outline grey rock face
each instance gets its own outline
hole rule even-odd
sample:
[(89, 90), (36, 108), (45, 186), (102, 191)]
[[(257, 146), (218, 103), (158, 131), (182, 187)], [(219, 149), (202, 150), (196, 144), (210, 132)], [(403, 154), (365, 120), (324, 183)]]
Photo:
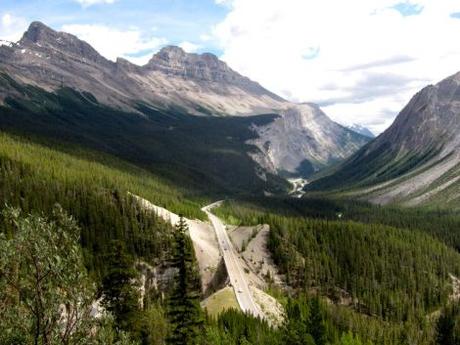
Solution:
[(200, 54), (186, 53), (182, 48), (175, 46), (167, 46), (162, 49), (156, 54), (152, 58), (143, 68), (148, 71), (159, 71), (164, 73), (169, 76), (171, 75), (193, 80), (207, 82), (212, 82), (220, 84), (237, 86), (244, 90), (257, 95), (266, 95), (278, 101), (283, 101), (283, 99), (265, 89), (257, 83), (245, 77), (234, 71), (224, 62), (218, 59), (214, 54), (208, 53)]
[(182, 48), (174, 46), (167, 46), (154, 55), (150, 61), (144, 67), (145, 70), (161, 71), (167, 75), (172, 75), (194, 80), (201, 81), (235, 85), (249, 92), (259, 95), (267, 95), (279, 101), (283, 101), (282, 98), (265, 89), (257, 83), (245, 77), (234, 71), (224, 62), (218, 59), (215, 55), (210, 53), (198, 54), (188, 54)]
[(401, 112), (390, 127), (378, 138), (369, 146), (368, 151), (384, 146), (388, 146), (390, 150), (402, 154), (409, 152), (417, 152), (422, 153), (432, 148), (443, 148), (440, 156), (459, 150), (460, 126), (460, 72), (434, 85), (427, 86), (415, 95)]
[(133, 104), (140, 101), (163, 106), (180, 106), (194, 114), (198, 114), (196, 110), (199, 106), (219, 114), (239, 115), (252, 114), (271, 109), (284, 101), (257, 84), (238, 74), (212, 54), (188, 54), (178, 47), (166, 47), (156, 54), (146, 66), (137, 66), (121, 58), (114, 62), (107, 60), (87, 43), (68, 33), (57, 32), (38, 22), (33, 22), (18, 43), (12, 47), (0, 46), (0, 68), (19, 81), (38, 86), (48, 90), (53, 90), (66, 86), (93, 93), (100, 102), (126, 110), (135, 111)]
[[(87, 43), (70, 34), (62, 32), (57, 32), (39, 22), (33, 22), (18, 43), (23, 47), (29, 47), (35, 50), (40, 50), (44, 51), (51, 50), (59, 51), (65, 53), (74, 55), (82, 59), (105, 65), (110, 64), (109, 61), (104, 58), (93, 48)], [(44, 49), (36, 49), (40, 47)]]
[(259, 137), (253, 142), (270, 162), (269, 166), (275, 167), (275, 170), (296, 176), (301, 175), (306, 176), (330, 164), (344, 159), (356, 151), (368, 141), (365, 137), (343, 128), (332, 121), (323, 113), (319, 107), (313, 104), (290, 105), (280, 112), (281, 117), (272, 123), (262, 127), (255, 127)]
[[(113, 62), (106, 59), (87, 43), (68, 33), (57, 32), (38, 22), (33, 22), (21, 40), (13, 46), (0, 46), (0, 72), (4, 72), (19, 82), (35, 85), (48, 91), (54, 91), (64, 86), (92, 93), (100, 103), (140, 115), (136, 107), (139, 101), (157, 108), (181, 108), (193, 115), (206, 116), (248, 116), (264, 114), (280, 114), (279, 119), (263, 128), (255, 128), (261, 139), (253, 142), (264, 154), (254, 154), (254, 158), (263, 168), (276, 172), (285, 171), (297, 174), (302, 164), (312, 165), (314, 170), (334, 161), (342, 159), (357, 150), (366, 140), (332, 121), (315, 106), (293, 104), (270, 92), (257, 83), (235, 72), (225, 63), (212, 54), (188, 54), (178, 47), (170, 46), (161, 49), (145, 66), (138, 66), (120, 58)], [(9, 95), (8, 90), (0, 90), (0, 102)]]
[[(394, 122), (387, 130), (343, 164), (341, 169), (323, 180), (319, 180), (317, 184), (327, 181), (332, 186), (338, 186), (342, 183), (353, 185), (366, 180), (366, 188), (356, 191), (355, 195), (363, 194), (368, 200), (381, 204), (397, 202), (413, 206), (424, 203), (460, 206), (460, 72), (434, 85), (427, 86), (415, 95), (400, 113)], [(359, 179), (354, 177), (359, 174)]]
[(210, 81), (221, 82), (234, 82), (239, 79), (239, 75), (231, 70), (225, 63), (221, 61), (214, 55), (209, 53), (200, 55), (196, 54), (187, 54), (182, 48), (174, 46), (169, 46), (162, 49), (156, 54), (151, 59), (144, 68), (152, 70), (158, 70), (170, 75), (175, 75), (187, 78)]

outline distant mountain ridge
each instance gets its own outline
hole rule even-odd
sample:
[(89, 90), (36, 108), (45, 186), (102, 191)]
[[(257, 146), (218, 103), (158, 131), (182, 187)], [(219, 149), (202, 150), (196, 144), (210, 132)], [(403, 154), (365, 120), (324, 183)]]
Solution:
[(308, 188), (312, 190), (324, 189), (353, 190), (352, 194), (357, 195), (377, 203), (399, 202), (408, 205), (431, 204), (454, 205), (458, 207), (460, 199), (460, 72), (434, 85), (427, 86), (415, 95), (397, 117), (393, 124), (382, 134), (340, 165), (332, 174), (313, 183)]
[[(56, 31), (39, 22), (33, 22), (20, 41), (13, 46), (0, 46), (0, 71), (21, 84), (35, 86), (48, 92), (55, 92), (63, 87), (93, 95), (99, 104), (145, 118), (146, 112), (155, 111), (177, 112), (200, 116), (225, 116), (250, 117), (263, 114), (273, 114), (275, 120), (268, 123), (256, 121), (251, 125), (251, 129), (259, 138), (242, 143), (255, 146), (250, 155), (261, 169), (273, 174), (284, 173), (291, 175), (307, 175), (330, 164), (345, 159), (369, 140), (333, 122), (314, 104), (295, 104), (287, 101), (233, 70), (212, 54), (188, 54), (178, 47), (166, 46), (154, 55), (146, 65), (139, 66), (120, 58), (115, 62), (106, 59), (87, 43), (70, 34)], [(0, 102), (10, 98), (22, 98), (21, 93), (5, 84), (0, 90)]]
[(15, 47), (0, 47), (0, 66), (13, 77), (21, 78), (25, 82), (47, 89), (57, 89), (63, 85), (94, 94), (99, 101), (108, 105), (127, 110), (135, 110), (136, 102), (152, 103), (165, 107), (180, 106), (193, 114), (200, 114), (205, 110), (233, 115), (260, 114), (278, 107), (285, 101), (254, 82), (238, 74), (212, 54), (187, 54), (180, 47), (169, 46), (162, 48), (145, 66), (138, 66), (120, 58), (115, 62), (106, 59), (87, 43), (68, 33), (55, 31), (40, 22), (33, 22)]
[(347, 128), (355, 132), (370, 138), (375, 138), (375, 135), (366, 127), (359, 124), (353, 124), (348, 126), (347, 127)]

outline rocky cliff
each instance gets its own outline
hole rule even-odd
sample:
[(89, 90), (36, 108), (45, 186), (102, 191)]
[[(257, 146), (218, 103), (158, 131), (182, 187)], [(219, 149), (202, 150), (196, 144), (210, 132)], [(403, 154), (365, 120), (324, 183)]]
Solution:
[(434, 85), (427, 86), (415, 95), (400, 113), (394, 122), (385, 132), (343, 163), (333, 174), (317, 181), (311, 185), (309, 189), (340, 188), (354, 189), (353, 195), (361, 195), (365, 198), (377, 203), (399, 202), (410, 205), (416, 205), (425, 203), (458, 204), (460, 195), (460, 72)]
[[(298, 105), (287, 101), (233, 70), (225, 63), (212, 54), (188, 54), (178, 47), (168, 46), (157, 52), (145, 66), (138, 66), (120, 58), (115, 62), (106, 59), (87, 43), (68, 33), (57, 32), (39, 22), (33, 22), (18, 44), (0, 47), (0, 70), (18, 82), (36, 86), (48, 91), (55, 91), (65, 87), (92, 94), (99, 103), (117, 109), (144, 116), (139, 109), (139, 104), (154, 109), (179, 110), (192, 115), (205, 116), (251, 116), (263, 114), (279, 114), (276, 121), (262, 127), (254, 125), (252, 129), (258, 133), (261, 138), (251, 142), (261, 149), (252, 156), (265, 168), (273, 172), (285, 172), (292, 175), (305, 175), (346, 157), (354, 152), (368, 140), (333, 122), (314, 105)], [(13, 91), (4, 88), (0, 92), (0, 102), (9, 96), (21, 97)]]

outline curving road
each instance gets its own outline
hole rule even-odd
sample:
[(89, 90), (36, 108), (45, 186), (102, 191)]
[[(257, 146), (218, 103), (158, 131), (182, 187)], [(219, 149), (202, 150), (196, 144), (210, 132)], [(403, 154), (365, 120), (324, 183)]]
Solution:
[(233, 246), (225, 229), (224, 225), (220, 219), (211, 213), (212, 208), (217, 207), (222, 202), (219, 201), (202, 208), (209, 218), (215, 230), (219, 245), (220, 251), (221, 251), (231, 284), (233, 288), (239, 305), (242, 311), (257, 317), (263, 318), (264, 315), (257, 304), (254, 300), (249, 287), (246, 277), (238, 259), (238, 255)]

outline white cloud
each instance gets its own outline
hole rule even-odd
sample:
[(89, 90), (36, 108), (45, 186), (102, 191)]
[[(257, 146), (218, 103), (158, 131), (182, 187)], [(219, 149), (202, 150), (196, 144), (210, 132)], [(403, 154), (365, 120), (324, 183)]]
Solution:
[(101, 25), (88, 25), (72, 24), (62, 26), (62, 31), (68, 32), (73, 34), (92, 45), (102, 55), (111, 60), (115, 61), (117, 57), (122, 57), (134, 63), (141, 65), (146, 63), (151, 57), (153, 52), (157, 50), (162, 45), (167, 43), (166, 39), (157, 37), (150, 35), (145, 35), (139, 30), (134, 28), (124, 31)]
[(111, 4), (115, 3), (116, 0), (74, 0), (79, 3), (84, 7), (87, 7), (98, 4)]
[[(451, 18), (450, 13), (460, 12), (459, 0), (347, 0), (328, 0), (316, 1), (294, 0), (231, 0), (231, 9), (225, 19), (214, 28), (213, 35), (223, 50), (222, 58), (237, 70), (277, 93), (295, 100), (316, 102), (323, 105), (325, 111), (335, 120), (344, 124), (361, 123), (378, 132), (384, 129), (415, 92), (427, 84), (436, 82), (460, 70), (460, 47), (454, 39), (460, 32), (460, 19)], [(406, 15), (393, 7), (399, 4), (413, 5), (415, 15)]]
[(186, 41), (179, 43), (179, 47), (180, 47), (185, 51), (188, 53), (195, 53), (199, 48), (200, 50), (201, 46), (197, 44), (196, 44)]
[(9, 13), (5, 13), (0, 15), (0, 39), (3, 40), (14, 42), (18, 41), (26, 30), (28, 25), (27, 21), (21, 17), (17, 17)]
[(219, 5), (230, 5), (232, 4), (232, 0), (215, 0), (215, 3)]
[(212, 36), (207, 34), (203, 34), (201, 35), (200, 36), (200, 40), (204, 42), (208, 42), (208, 41), (212, 40)]

